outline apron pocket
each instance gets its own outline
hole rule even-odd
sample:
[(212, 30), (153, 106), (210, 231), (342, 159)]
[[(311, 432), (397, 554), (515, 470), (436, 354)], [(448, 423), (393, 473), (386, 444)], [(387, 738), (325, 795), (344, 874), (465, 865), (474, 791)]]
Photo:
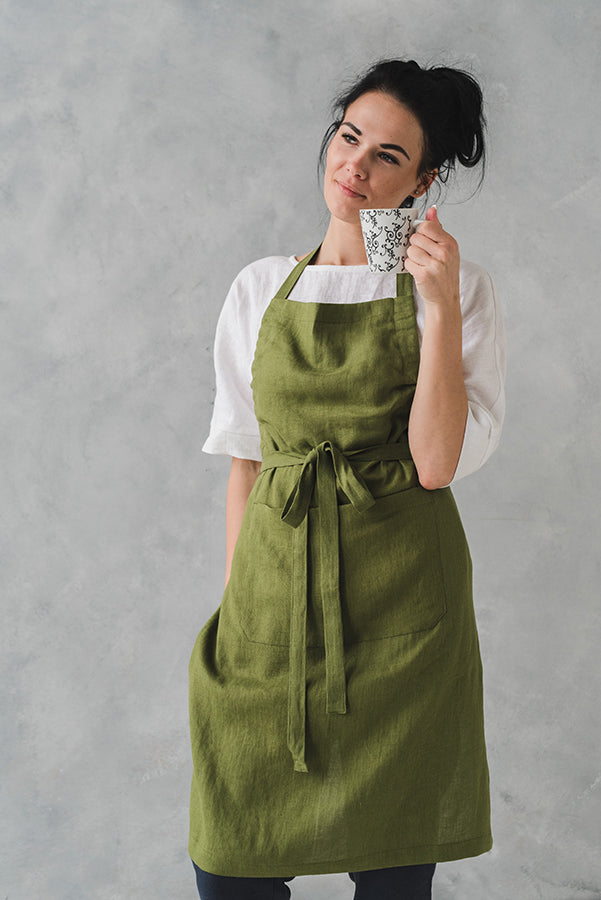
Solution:
[[(345, 645), (388, 638), (432, 629), (440, 620), (447, 610), (437, 515), (438, 492), (429, 492), (419, 486), (377, 499), (375, 505), (361, 514), (349, 504), (339, 505), (339, 562), (341, 606)], [(233, 616), (249, 641), (276, 646), (288, 646), (290, 642), (290, 620), (294, 529), (281, 520), (281, 510), (252, 500), (247, 507), (235, 550), (231, 574), (225, 596)], [(319, 510), (312, 507), (309, 511), (309, 534), (307, 562), (307, 647), (323, 647), (323, 625), (320, 580)]]
[(382, 639), (432, 629), (446, 613), (446, 600), (436, 508), (437, 496), (419, 486), (375, 500), (375, 506), (360, 514), (350, 505), (340, 506), (340, 581), (345, 644)]

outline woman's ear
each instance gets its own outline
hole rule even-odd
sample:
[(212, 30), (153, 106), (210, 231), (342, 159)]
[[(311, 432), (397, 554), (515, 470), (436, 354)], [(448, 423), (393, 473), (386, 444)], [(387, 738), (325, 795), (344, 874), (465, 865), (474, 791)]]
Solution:
[(420, 197), (429, 189), (436, 178), (439, 170), (437, 169), (424, 173), (420, 177), (420, 183), (413, 193), (414, 197)]

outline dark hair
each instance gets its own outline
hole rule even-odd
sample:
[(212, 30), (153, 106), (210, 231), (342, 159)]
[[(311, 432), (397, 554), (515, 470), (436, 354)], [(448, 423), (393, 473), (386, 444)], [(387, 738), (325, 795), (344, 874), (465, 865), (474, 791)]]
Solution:
[(483, 111), (482, 91), (474, 77), (462, 70), (444, 67), (421, 68), (414, 60), (406, 61), (393, 59), (381, 61), (372, 66), (351, 88), (342, 92), (336, 97), (332, 109), (334, 120), (324, 135), (320, 149), (319, 166), (323, 165), (329, 142), (342, 123), (347, 109), (354, 101), (367, 92), (380, 91), (393, 97), (412, 112), (420, 124), (425, 139), (419, 169), (420, 176), (437, 169), (440, 181), (445, 182), (458, 163), (470, 169), (482, 163), (479, 185), (483, 181), (485, 162), (484, 131), (486, 123)]

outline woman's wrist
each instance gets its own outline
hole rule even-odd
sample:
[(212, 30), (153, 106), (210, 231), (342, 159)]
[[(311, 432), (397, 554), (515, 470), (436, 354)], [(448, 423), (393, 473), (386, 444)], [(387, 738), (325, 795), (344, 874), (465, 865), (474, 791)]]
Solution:
[(439, 299), (434, 300), (422, 298), (424, 306), (426, 320), (429, 319), (433, 321), (447, 321), (451, 322), (456, 318), (460, 323), (462, 319), (459, 289), (444, 295)]
[(462, 342), (462, 317), (459, 296), (447, 302), (424, 302), (424, 325), (422, 341), (422, 345), (432, 339), (442, 341), (447, 349), (454, 341), (457, 345), (459, 357), (461, 356)]

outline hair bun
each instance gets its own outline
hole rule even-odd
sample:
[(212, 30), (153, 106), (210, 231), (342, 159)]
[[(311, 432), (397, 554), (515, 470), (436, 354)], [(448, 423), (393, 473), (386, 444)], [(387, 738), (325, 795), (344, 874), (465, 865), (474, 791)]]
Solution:
[(476, 166), (484, 156), (484, 135), (485, 119), (483, 111), (483, 100), (481, 88), (475, 79), (468, 73), (461, 70), (444, 67), (437, 67), (427, 71), (445, 97), (446, 113), (443, 126), (447, 140), (454, 145), (454, 155), (459, 163), (468, 168)]

